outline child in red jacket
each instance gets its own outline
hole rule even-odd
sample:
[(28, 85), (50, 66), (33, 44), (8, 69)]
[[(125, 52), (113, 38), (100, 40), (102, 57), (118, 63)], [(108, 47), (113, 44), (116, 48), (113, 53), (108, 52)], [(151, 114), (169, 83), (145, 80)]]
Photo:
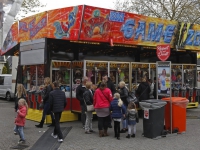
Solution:
[(25, 141), (23, 129), (25, 124), (26, 119), (25, 118), (27, 114), (28, 108), (28, 106), (25, 99), (21, 98), (18, 102), (18, 104), (17, 117), (15, 119), (15, 124), (14, 131), (17, 132), (15, 133), (19, 135), (20, 139), (18, 143), (25, 144)]

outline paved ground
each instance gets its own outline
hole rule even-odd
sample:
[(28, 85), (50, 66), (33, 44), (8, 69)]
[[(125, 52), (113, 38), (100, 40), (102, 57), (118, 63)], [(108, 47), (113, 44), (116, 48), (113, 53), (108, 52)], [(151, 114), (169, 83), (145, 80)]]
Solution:
[[(137, 131), (136, 138), (126, 139), (126, 133), (121, 134), (121, 140), (119, 141), (114, 138), (113, 128), (109, 130), (110, 136), (101, 138), (98, 137), (97, 128), (97, 121), (94, 121), (94, 129), (96, 133), (90, 135), (86, 135), (81, 127), (80, 121), (63, 123), (60, 125), (65, 127), (74, 126), (63, 142), (58, 150), (131, 150), (135, 149), (140, 150), (189, 150), (187, 149), (194, 150), (200, 150), (200, 108), (194, 109), (187, 110), (187, 116), (191, 116), (187, 120), (187, 131), (185, 134), (181, 134), (174, 136), (163, 138), (156, 140), (151, 139), (147, 138), (141, 136), (142, 132), (142, 120), (137, 126)], [(11, 146), (16, 145), (17, 141), (19, 140), (17, 136), (13, 134), (14, 121), (15, 113), (13, 108), (15, 103), (11, 102), (7, 102), (4, 100), (0, 100), (0, 150), (9, 150)], [(36, 122), (31, 121), (27, 120), (26, 125), (24, 130), (27, 141), (30, 146), (27, 150), (31, 148), (31, 147), (37, 140), (48, 128), (46, 125), (41, 129), (35, 128)]]

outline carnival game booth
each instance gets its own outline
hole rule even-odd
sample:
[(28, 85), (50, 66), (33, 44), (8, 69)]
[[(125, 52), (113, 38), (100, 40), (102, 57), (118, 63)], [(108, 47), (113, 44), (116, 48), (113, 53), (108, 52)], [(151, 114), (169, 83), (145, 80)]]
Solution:
[[(78, 101), (75, 97), (75, 92), (76, 88), (80, 83), (82, 77), (86, 75), (96, 86), (99, 83), (103, 74), (107, 73), (117, 88), (119, 81), (125, 81), (127, 87), (131, 90), (139, 84), (141, 77), (145, 76), (153, 80), (156, 70), (155, 64), (158, 59), (156, 49), (156, 45), (168, 45), (169, 52), (163, 52), (158, 55), (168, 55), (167, 61), (171, 61), (176, 66), (172, 71), (176, 74), (176, 81), (172, 84), (179, 89), (187, 86), (191, 88), (196, 87), (196, 73), (194, 67), (190, 68), (191, 64), (196, 64), (196, 52), (199, 48), (198, 36), (197, 31), (200, 27), (199, 25), (187, 24), (187, 29), (185, 29), (184, 23), (157, 18), (155, 18), (129, 13), (106, 9), (89, 6), (81, 5), (79, 6), (56, 9), (37, 14), (23, 19), (13, 24), (7, 37), (1, 52), (2, 55), (19, 55), (18, 77), (17, 81), (23, 83), (25, 87), (29, 90), (29, 96), (28, 98), (30, 106), (28, 119), (40, 121), (41, 117), (41, 110), (38, 108), (41, 101), (41, 96), (39, 92), (42, 88), (44, 77), (51, 77), (52, 80), (58, 80), (60, 84), (60, 89), (66, 93), (67, 106), (62, 116), (61, 121), (68, 121), (77, 120), (78, 116), (76, 112), (80, 112), (80, 106)], [(183, 31), (187, 31), (188, 36), (183, 36)], [(182, 75), (180, 81), (177, 80), (181, 77), (178, 75)], [(195, 33), (194, 35), (191, 35), (191, 31)], [(187, 67), (183, 68), (185, 63)]]

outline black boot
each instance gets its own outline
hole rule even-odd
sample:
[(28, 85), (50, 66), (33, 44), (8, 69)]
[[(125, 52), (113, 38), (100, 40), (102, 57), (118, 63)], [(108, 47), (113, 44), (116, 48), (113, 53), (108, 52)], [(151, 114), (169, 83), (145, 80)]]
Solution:
[(55, 120), (52, 120), (52, 124), (51, 124), (46, 127), (54, 127), (55, 125)]
[(130, 134), (129, 133), (126, 137), (126, 138), (130, 138)]
[(132, 134), (131, 137), (135, 138), (135, 134)]
[(38, 124), (40, 125), (34, 125), (38, 128), (43, 128), (44, 121), (42, 119), (40, 123)]

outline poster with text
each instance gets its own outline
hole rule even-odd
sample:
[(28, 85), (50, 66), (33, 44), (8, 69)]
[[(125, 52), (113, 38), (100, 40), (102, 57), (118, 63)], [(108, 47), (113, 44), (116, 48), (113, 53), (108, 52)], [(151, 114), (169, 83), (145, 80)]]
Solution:
[(157, 85), (158, 89), (157, 88), (158, 92), (157, 90), (158, 94), (159, 97), (159, 95), (162, 96), (166, 96), (166, 95), (170, 96), (171, 92), (170, 94), (171, 88), (171, 63), (169, 62), (157, 62), (157, 79), (158, 77), (157, 83), (158, 87)]

